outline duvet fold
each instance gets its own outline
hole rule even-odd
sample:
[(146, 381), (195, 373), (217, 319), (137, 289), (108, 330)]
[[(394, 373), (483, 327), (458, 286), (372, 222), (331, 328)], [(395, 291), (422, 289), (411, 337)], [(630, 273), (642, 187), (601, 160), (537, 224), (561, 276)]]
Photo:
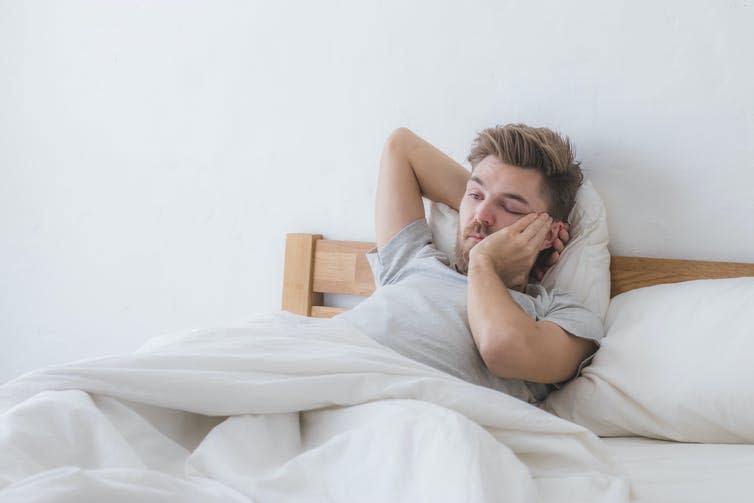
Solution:
[(258, 316), (237, 325), (158, 337), (133, 354), (87, 360), (34, 371), (0, 387), (0, 501), (116, 501), (363, 502), (478, 502), (627, 502), (629, 485), (615, 470), (603, 443), (589, 431), (497, 391), (476, 386), (413, 361), (383, 347), (339, 319), (323, 320), (280, 313)]

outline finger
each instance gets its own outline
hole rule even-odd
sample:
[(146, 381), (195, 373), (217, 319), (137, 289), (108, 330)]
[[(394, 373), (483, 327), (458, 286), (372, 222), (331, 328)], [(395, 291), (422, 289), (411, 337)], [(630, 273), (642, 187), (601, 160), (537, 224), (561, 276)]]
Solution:
[(538, 213), (529, 213), (522, 217), (508, 227), (514, 232), (519, 233), (523, 232), (530, 224), (538, 218)]
[(545, 213), (542, 213), (528, 226), (522, 232), (522, 237), (528, 242), (535, 240), (538, 246), (543, 242), (549, 230), (549, 227), (552, 222), (552, 218)]
[(561, 239), (556, 237), (552, 244), (552, 248), (553, 247), (555, 251), (560, 252), (564, 249), (565, 245)]
[(558, 236), (562, 241), (563, 243), (567, 243), (570, 239), (570, 235), (568, 230), (565, 226), (561, 226), (560, 230), (559, 231)]
[(558, 261), (560, 256), (559, 252), (555, 251), (553, 252), (552, 252), (548, 260), (548, 266), (553, 266)]

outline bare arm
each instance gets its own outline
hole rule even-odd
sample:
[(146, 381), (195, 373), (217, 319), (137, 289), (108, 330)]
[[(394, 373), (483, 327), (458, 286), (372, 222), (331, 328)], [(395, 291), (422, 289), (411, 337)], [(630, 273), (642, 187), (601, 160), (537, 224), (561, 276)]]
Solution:
[(533, 321), (513, 299), (507, 288), (521, 289), (525, 285), (528, 272), (546, 235), (551, 219), (546, 215), (530, 214), (508, 227), (489, 236), (472, 249), (468, 278), (468, 315), (473, 338), (486, 365), (491, 372), (501, 377), (522, 379), (543, 383), (558, 383), (571, 378), (577, 370), (579, 363), (596, 349), (594, 342), (574, 336), (550, 321)]
[(434, 201), (443, 203), (457, 210), (464, 193), (469, 173), (458, 163), (409, 130), (402, 128), (393, 132), (387, 140), (381, 157), (375, 208), (377, 246), (382, 247), (396, 234), (408, 224), (425, 216), (422, 196)]

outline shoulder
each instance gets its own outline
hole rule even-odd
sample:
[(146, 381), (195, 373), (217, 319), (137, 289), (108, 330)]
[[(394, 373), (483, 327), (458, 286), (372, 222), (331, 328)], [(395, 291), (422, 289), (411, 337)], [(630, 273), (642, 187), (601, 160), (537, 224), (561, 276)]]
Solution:
[(410, 266), (423, 259), (437, 259), (446, 266), (450, 265), (448, 258), (443, 252), (438, 250), (434, 244), (431, 232), (426, 220), (422, 218), (414, 221), (405, 226), (383, 246), (370, 251), (367, 255), (377, 286), (395, 282), (409, 271)]

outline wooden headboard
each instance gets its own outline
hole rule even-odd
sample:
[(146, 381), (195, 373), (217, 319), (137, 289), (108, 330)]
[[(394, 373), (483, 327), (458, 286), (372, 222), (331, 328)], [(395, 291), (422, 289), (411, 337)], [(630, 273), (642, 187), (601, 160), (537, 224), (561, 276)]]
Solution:
[[(375, 290), (374, 279), (364, 253), (374, 248), (374, 243), (351, 241), (327, 240), (316, 234), (288, 234), (286, 240), (282, 309), (300, 315), (328, 318), (343, 312), (345, 308), (323, 306), (323, 297), (325, 293), (367, 296)], [(663, 283), (671, 283), (697, 279), (754, 276), (754, 264), (725, 262), (702, 261), (613, 256), (611, 260), (611, 297), (633, 289)]]

